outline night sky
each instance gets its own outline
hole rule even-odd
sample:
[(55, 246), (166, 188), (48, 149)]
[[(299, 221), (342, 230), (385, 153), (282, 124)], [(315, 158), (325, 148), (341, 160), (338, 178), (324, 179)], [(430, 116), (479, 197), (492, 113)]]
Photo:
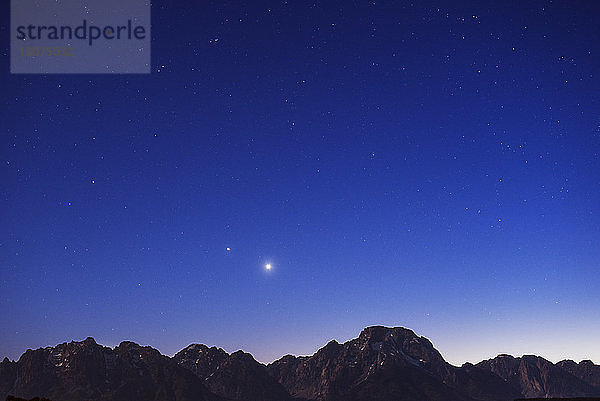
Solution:
[(165, 0), (152, 4), (152, 73), (135, 75), (9, 75), (9, 12), (2, 12), (0, 203), (0, 357), (18, 358), (25, 350), (93, 336), (100, 343), (113, 346), (125, 339), (154, 346), (168, 356), (193, 342), (250, 352), (260, 361), (269, 362), (286, 354), (311, 354), (333, 337), (341, 342), (357, 336), (363, 327), (374, 324), (408, 327), (429, 338), (450, 363), (475, 362), (501, 353), (538, 354), (556, 362), (562, 358), (600, 360), (600, 77), (599, 1), (277, 2), (196, 2), (193, 8)]

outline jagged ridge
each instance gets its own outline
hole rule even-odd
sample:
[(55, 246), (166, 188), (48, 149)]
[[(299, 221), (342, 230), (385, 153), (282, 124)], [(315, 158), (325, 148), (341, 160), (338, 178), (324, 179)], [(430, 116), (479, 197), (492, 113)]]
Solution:
[(266, 366), (256, 361), (250, 354), (240, 351), (230, 354), (219, 348), (196, 344), (189, 345), (171, 358), (160, 354), (156, 349), (125, 341), (113, 349), (98, 345), (93, 338), (25, 352), (16, 363), (5, 358), (0, 364), (0, 400), (10, 394), (22, 398), (45, 397), (58, 401), (116, 401), (138, 399), (159, 401), (216, 400), (281, 401), (292, 400), (339, 401), (353, 400), (448, 401), (511, 401), (520, 397), (600, 397), (600, 367), (589, 361), (577, 363), (567, 360), (554, 364), (542, 358), (528, 355), (519, 358), (503, 355), (474, 365), (468, 364), (458, 367), (448, 364), (428, 339), (402, 327), (366, 327), (358, 337), (343, 344), (333, 340), (309, 357), (286, 356)]

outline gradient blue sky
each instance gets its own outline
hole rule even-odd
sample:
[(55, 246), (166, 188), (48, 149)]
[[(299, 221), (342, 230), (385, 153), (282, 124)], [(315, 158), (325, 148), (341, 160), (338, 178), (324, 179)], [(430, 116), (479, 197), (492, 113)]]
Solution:
[(451, 363), (474, 362), (503, 353), (534, 353), (556, 361), (564, 358), (600, 360), (600, 244), (600, 31), (597, 25), (598, 1), (463, 2), (254, 2), (250, 5), (213, 1), (191, 8), (157, 0), (152, 6), (152, 75), (9, 75), (8, 70), (8, 13), (2, 13), (3, 64), (2, 68), (0, 242), (0, 357), (18, 358), (24, 350), (92, 336), (108, 346), (128, 339), (171, 354), (193, 342), (249, 351), (259, 360), (267, 363), (287, 353), (310, 354), (333, 337), (341, 341), (356, 337), (366, 324), (405, 326), (428, 338)]

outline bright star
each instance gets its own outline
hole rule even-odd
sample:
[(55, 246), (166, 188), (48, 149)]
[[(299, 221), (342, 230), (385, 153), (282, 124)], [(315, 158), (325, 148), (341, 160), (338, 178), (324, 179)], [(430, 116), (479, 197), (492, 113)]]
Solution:
[(266, 270), (270, 270), (272, 269), (272, 265), (270, 263), (266, 263), (268, 264), (265, 264), (265, 268)]

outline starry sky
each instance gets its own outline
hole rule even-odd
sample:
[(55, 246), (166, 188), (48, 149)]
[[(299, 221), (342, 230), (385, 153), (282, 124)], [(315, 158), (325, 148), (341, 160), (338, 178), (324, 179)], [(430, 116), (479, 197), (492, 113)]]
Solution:
[(1, 74), (0, 233), (0, 357), (18, 358), (25, 350), (93, 336), (98, 342), (112, 347), (125, 339), (154, 346), (169, 356), (192, 342), (251, 352), (259, 361), (270, 362), (288, 353), (309, 355), (332, 338), (343, 341), (356, 337), (363, 327), (374, 324), (408, 327), (429, 338), (450, 363), (475, 362), (501, 353), (541, 355), (555, 362), (563, 358), (600, 360), (597, 339), (600, 326), (600, 38), (598, 1), (485, 1), (201, 2), (189, 8), (164, 0), (152, 4), (152, 73), (135, 75), (10, 75), (8, 55), (8, 13), (1, 13), (3, 65)]

